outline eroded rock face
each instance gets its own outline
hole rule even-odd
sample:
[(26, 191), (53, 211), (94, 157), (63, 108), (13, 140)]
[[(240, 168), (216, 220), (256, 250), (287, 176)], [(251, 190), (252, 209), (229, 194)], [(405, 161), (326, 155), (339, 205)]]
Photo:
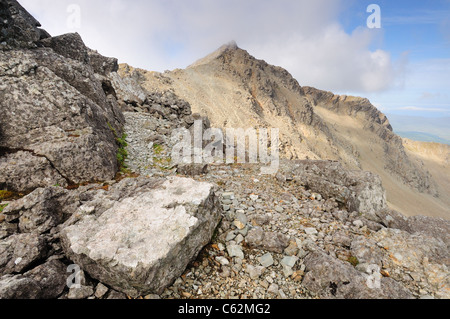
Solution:
[(50, 187), (46, 188), (39, 188), (27, 196), (13, 202), (3, 211), (6, 216), (6, 221), (10, 222), (14, 222), (18, 224), (18, 230), (23, 233), (30, 233), (34, 232), (40, 234), (46, 233), (66, 220), (71, 214), (75, 208), (68, 203), (69, 191), (59, 187)]
[(55, 299), (62, 293), (66, 285), (66, 280), (67, 276), (66, 267), (60, 260), (50, 260), (45, 263), (23, 274), (15, 275), (7, 275), (0, 278), (0, 299)]
[(386, 194), (380, 178), (373, 173), (361, 171), (351, 171), (344, 168), (339, 162), (325, 161), (295, 161), (295, 165), (293, 169), (290, 173), (296, 175), (295, 180), (300, 184), (323, 196), (325, 199), (332, 198), (344, 205), (350, 212), (373, 213), (380, 211), (386, 207)]
[(305, 261), (306, 269), (308, 272), (305, 276), (303, 283), (307, 288), (317, 293), (324, 298), (357, 299), (408, 299), (414, 297), (411, 293), (399, 283), (390, 278), (380, 278), (380, 284), (378, 288), (371, 285), (369, 275), (363, 273), (358, 271), (350, 264), (331, 257), (323, 252), (318, 251), (306, 256)]
[[(173, 177), (165, 181), (155, 181), (144, 186), (136, 192), (116, 202), (106, 211), (83, 216), (79, 221), (63, 229), (61, 235), (62, 244), (67, 256), (82, 267), (91, 276), (110, 286), (131, 296), (137, 296), (150, 293), (160, 292), (181, 274), (189, 263), (210, 240), (220, 218), (220, 206), (215, 197), (212, 184), (200, 183), (189, 179)], [(121, 185), (126, 188), (126, 184)]]
[(39, 40), (50, 36), (47, 32), (39, 28), (42, 25), (33, 17), (15, 0), (2, 0), (0, 3), (0, 42), (1, 43), (0, 49), (5, 49), (19, 47), (28, 47), (32, 48), (36, 46), (35, 42)]
[[(117, 146), (113, 130), (120, 132), (123, 118), (102, 90), (101, 82), (97, 81), (91, 68), (76, 61), (65, 59), (48, 49), (44, 52), (14, 51), (0, 52), (0, 75), (2, 79), (0, 86), (0, 107), (2, 111), (0, 149), (14, 159), (4, 158), (0, 164), (6, 168), (0, 174), (0, 187), (16, 191), (29, 191), (39, 187), (60, 184), (79, 183), (87, 181), (112, 179), (117, 171)], [(33, 178), (37, 161), (45, 168), (42, 172), (44, 179)], [(20, 172), (8, 172), (16, 164)], [(68, 82), (56, 74), (58, 73), (65, 78), (72, 77)], [(26, 152), (26, 154), (14, 156), (17, 152)], [(55, 184), (41, 185), (46, 182)], [(29, 176), (24, 182), (24, 176)]]
[(77, 184), (86, 181), (107, 180), (113, 178), (118, 169), (116, 156), (118, 147), (116, 141), (117, 134), (121, 134), (124, 119), (112, 92), (107, 90), (104, 75), (117, 70), (117, 60), (104, 57), (86, 47), (78, 34), (71, 34), (55, 37), (43, 36), (44, 32), (37, 28), (40, 24), (15, 1), (9, 0), (1, 2), (0, 12), (2, 25), (1, 38), (6, 37), (0, 51), (0, 159), (0, 188), (20, 192), (30, 192), (39, 187), (59, 185)]
[(11, 236), (6, 240), (0, 242), (0, 275), (16, 273), (20, 273), (32, 264), (46, 256), (47, 250), (45, 240), (36, 233), (29, 233), (27, 234), (18, 234)]

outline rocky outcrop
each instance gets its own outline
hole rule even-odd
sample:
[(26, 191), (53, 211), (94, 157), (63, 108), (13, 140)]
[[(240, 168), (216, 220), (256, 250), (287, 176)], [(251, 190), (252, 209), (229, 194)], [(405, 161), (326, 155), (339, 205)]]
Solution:
[(450, 285), (450, 281), (448, 277), (450, 260), (448, 253), (448, 246), (440, 239), (417, 233), (413, 234), (396, 229), (383, 229), (367, 237), (358, 237), (352, 243), (351, 247), (352, 253), (359, 262), (361, 267), (366, 267), (369, 265), (375, 265), (383, 269), (389, 268), (390, 272), (384, 272), (385, 276), (399, 281), (406, 280), (415, 281), (418, 286), (431, 286), (434, 291), (436, 296), (447, 299), (450, 297), (448, 290)]
[(44, 30), (39, 28), (42, 25), (32, 16), (15, 0), (2, 0), (0, 3), (0, 27), (1, 31), (0, 36), (0, 49), (17, 48), (35, 48), (38, 40), (49, 37), (51, 36)]
[(354, 118), (360, 118), (364, 130), (373, 133), (380, 138), (380, 142), (383, 144), (385, 169), (394, 174), (402, 180), (404, 184), (417, 190), (435, 195), (436, 193), (436, 188), (429, 173), (413, 162), (406, 153), (402, 142), (402, 138), (395, 134), (391, 125), (387, 117), (374, 106), (368, 99), (364, 98), (349, 96), (343, 96), (320, 90), (310, 87), (302, 87), (304, 94), (314, 107), (320, 107), (339, 115), (348, 116)]
[(332, 198), (343, 205), (349, 212), (374, 213), (386, 208), (386, 194), (379, 177), (369, 172), (359, 171), (351, 171), (344, 168), (341, 163), (337, 162), (323, 161), (295, 161), (295, 166), (291, 171), (283, 173), (294, 175), (294, 180), (299, 184), (314, 192), (318, 193), (326, 199)]
[(181, 178), (172, 178), (167, 181), (150, 182), (140, 188), (133, 188), (134, 195), (124, 198), (117, 202), (109, 209), (100, 214), (92, 212), (73, 225), (64, 228), (61, 235), (62, 243), (67, 256), (78, 264), (94, 278), (118, 290), (135, 297), (146, 294), (160, 292), (182, 274), (188, 264), (210, 240), (220, 218), (220, 210), (215, 199), (212, 185)]
[[(216, 198), (212, 184), (196, 182), (190, 179), (173, 177), (168, 179), (142, 178), (125, 179), (106, 188), (93, 184), (70, 191), (60, 187), (40, 188), (19, 200), (11, 202), (4, 210), (1, 225), (19, 225), (0, 242), (0, 297), (9, 298), (57, 298), (66, 287), (68, 265), (75, 263), (90, 276), (114, 289), (135, 297), (153, 292), (160, 292), (177, 278), (210, 240), (221, 218), (221, 207)], [(47, 284), (35, 276), (44, 276), (47, 262), (57, 263), (59, 271), (56, 278), (65, 278), (62, 287)]]
[(8, 39), (17, 39), (12, 45), (3, 48), (0, 52), (0, 105), (2, 116), (0, 120), (0, 188), (18, 192), (29, 192), (36, 188), (59, 184), (63, 186), (89, 181), (112, 179), (118, 170), (116, 155), (118, 147), (116, 141), (117, 134), (122, 131), (124, 119), (112, 94), (105, 93), (102, 75), (117, 68), (117, 60), (104, 58), (86, 47), (78, 34), (72, 34), (41, 39), (36, 28), (37, 22), (15, 1), (2, 1), (2, 6), (8, 6), (2, 13), (7, 25), (2, 31), (8, 33)]
[(66, 287), (67, 274), (66, 271), (67, 267), (61, 262), (57, 260), (49, 260), (49, 261), (23, 274), (15, 275), (7, 275), (0, 278), (0, 299), (56, 299), (61, 295)]
[[(389, 122), (388, 118), (375, 107), (371, 104), (369, 100), (365, 98), (361, 98), (357, 97), (336, 95), (330, 92), (323, 91), (311, 87), (305, 86), (301, 88), (304, 93), (311, 101), (314, 106), (322, 105), (336, 113), (340, 114), (344, 114), (352, 116), (357, 116), (359, 112), (363, 116), (364, 116), (368, 123), (378, 124), (385, 128), (388, 131), (392, 132), (393, 129)], [(387, 140), (387, 132), (381, 135)], [(388, 138), (393, 138), (395, 134), (391, 134)]]
[(36, 264), (44, 259), (47, 253), (47, 244), (45, 238), (36, 233), (24, 233), (20, 234), (16, 234), (9, 237), (0, 243), (0, 275), (16, 273), (21, 273), (32, 265)]
[(390, 278), (379, 277), (380, 285), (378, 288), (371, 287), (369, 275), (358, 271), (350, 264), (337, 259), (333, 258), (326, 254), (319, 252), (314, 252), (305, 257), (306, 273), (303, 283), (306, 287), (324, 298), (357, 299), (408, 299), (412, 298), (412, 294), (396, 281)]

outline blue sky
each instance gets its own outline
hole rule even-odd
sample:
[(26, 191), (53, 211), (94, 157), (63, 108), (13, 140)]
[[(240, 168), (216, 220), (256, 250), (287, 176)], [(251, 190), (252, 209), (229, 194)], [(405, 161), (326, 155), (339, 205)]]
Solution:
[[(450, 117), (450, 0), (425, 0), (419, 1), (377, 0), (170, 0), (18, 0), (21, 4), (31, 12), (52, 35), (73, 32), (80, 33), (87, 45), (105, 55), (117, 57), (119, 61), (150, 70), (159, 71), (183, 68), (232, 40), (255, 57), (285, 68), (302, 84), (338, 93), (368, 97), (379, 109), (386, 113), (435, 117)], [(381, 29), (369, 29), (366, 22), (370, 14), (366, 9), (371, 4), (378, 4), (381, 10)], [(79, 19), (74, 19), (73, 4), (79, 9)]]
[(355, 1), (348, 11), (342, 14), (341, 21), (348, 33), (364, 23), (366, 16), (361, 13), (370, 3), (376, 3), (380, 6), (382, 15), (382, 29), (378, 30), (380, 39), (372, 44), (372, 49), (381, 49), (390, 53), (392, 59), (398, 62), (400, 67), (404, 68), (399, 83), (383, 92), (365, 94), (384, 111), (390, 113), (431, 117), (450, 117), (450, 0), (406, 1), (375, 1)]

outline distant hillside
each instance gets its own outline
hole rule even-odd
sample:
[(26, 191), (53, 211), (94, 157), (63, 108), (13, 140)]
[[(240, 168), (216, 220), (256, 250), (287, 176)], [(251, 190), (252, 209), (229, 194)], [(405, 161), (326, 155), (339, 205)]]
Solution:
[(407, 138), (411, 140), (422, 142), (432, 142), (437, 143), (446, 144), (450, 145), (450, 141), (435, 135), (422, 132), (408, 132), (396, 131), (396, 133), (400, 136), (404, 138)]
[[(449, 144), (450, 138), (450, 117), (430, 118), (424, 117), (408, 116), (393, 114), (386, 114), (394, 130), (398, 135), (415, 140), (430, 142), (436, 142)], [(420, 136), (416, 133), (422, 134)]]

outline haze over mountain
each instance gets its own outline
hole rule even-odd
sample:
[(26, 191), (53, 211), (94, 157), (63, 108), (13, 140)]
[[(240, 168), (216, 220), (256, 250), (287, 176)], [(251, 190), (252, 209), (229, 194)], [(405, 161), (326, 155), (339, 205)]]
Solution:
[(410, 138), (414, 140), (443, 143), (450, 144), (450, 117), (428, 117), (409, 116), (394, 114), (387, 114), (391, 123), (393, 124), (394, 130), (396, 133), (403, 137)]
[(375, 107), (365, 98), (337, 95), (310, 87), (303, 87), (285, 70), (255, 58), (232, 42), (186, 68), (161, 73), (142, 70), (126, 65), (121, 65), (119, 72), (122, 76), (136, 79), (144, 89), (151, 90), (172, 91), (191, 104), (193, 111), (209, 117), (212, 127), (227, 128), (271, 127), (280, 129), (280, 152), (289, 159), (326, 159), (339, 161), (349, 168), (368, 170), (381, 176), (391, 206), (406, 215), (450, 216), (449, 188), (445, 187), (449, 175), (448, 156), (444, 154), (439, 163), (430, 170), (423, 161), (422, 154), (405, 149), (402, 139), (394, 133), (388, 118)]

